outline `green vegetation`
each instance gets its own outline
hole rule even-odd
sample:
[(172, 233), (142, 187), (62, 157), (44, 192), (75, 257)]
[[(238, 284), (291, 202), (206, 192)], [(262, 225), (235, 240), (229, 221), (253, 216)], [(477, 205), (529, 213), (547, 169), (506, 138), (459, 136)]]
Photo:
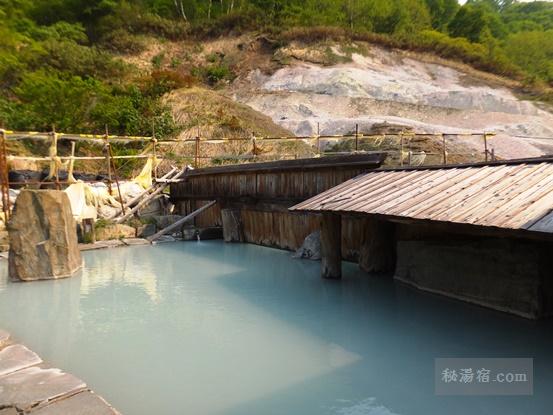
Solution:
[(542, 1), (522, 3), (511, 0), (470, 0), (462, 7), (454, 0), (108, 0), (0, 0), (0, 106), (0, 122), (9, 128), (23, 130), (49, 130), (54, 124), (58, 130), (92, 132), (103, 132), (106, 124), (114, 134), (149, 135), (155, 122), (157, 136), (163, 137), (175, 134), (177, 127), (161, 97), (171, 90), (202, 83), (213, 88), (234, 78), (233, 66), (222, 56), (210, 55), (205, 63), (197, 65), (186, 73), (178, 73), (180, 61), (172, 57), (171, 63), (162, 52), (151, 58), (153, 70), (147, 74), (121, 59), (121, 54), (139, 53), (146, 48), (149, 36), (162, 39), (200, 41), (206, 38), (255, 31), (268, 33), (277, 48), (292, 40), (317, 41), (339, 37), (355, 40), (366, 40), (389, 46), (435, 53), (446, 58), (455, 59), (485, 70), (516, 79), (532, 89), (550, 95), (553, 84), (553, 3)]
[[(113, 19), (123, 13), (129, 6), (125, 3), (106, 1), (92, 1), (60, 0), (56, 1), (0, 0), (0, 15), (3, 23), (0, 30), (0, 123), (12, 129), (25, 130), (50, 130), (54, 125), (58, 131), (85, 132), (103, 132), (106, 124), (111, 133), (134, 135), (151, 135), (153, 122), (159, 135), (171, 135), (176, 129), (168, 108), (161, 103), (160, 96), (167, 91), (167, 78), (152, 75), (142, 75), (118, 58), (106, 47), (107, 39), (114, 39), (115, 32)], [(144, 30), (158, 30), (159, 26), (152, 24)], [(133, 28), (131, 24), (125, 34)], [(160, 18), (151, 16), (157, 22)]]

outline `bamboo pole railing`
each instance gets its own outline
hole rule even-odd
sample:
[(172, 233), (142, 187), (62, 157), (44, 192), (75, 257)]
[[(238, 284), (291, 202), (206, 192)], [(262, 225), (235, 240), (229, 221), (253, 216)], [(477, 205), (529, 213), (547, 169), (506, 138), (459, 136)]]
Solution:
[[(358, 153), (361, 140), (389, 138), (397, 138), (401, 142), (398, 151), (390, 150), (383, 150), (390, 155), (399, 152), (399, 161), (403, 164), (405, 144), (408, 149), (408, 161), (413, 153), (411, 149), (411, 139), (418, 137), (433, 137), (442, 142), (443, 149), (441, 153), (426, 152), (425, 155), (442, 155), (443, 164), (447, 164), (446, 137), (460, 137), (479, 136), (483, 137), (484, 157), (487, 161), (490, 155), (494, 159), (493, 149), (488, 151), (488, 141), (496, 134), (488, 132), (457, 132), (445, 133), (423, 132), (409, 132), (369, 134), (360, 131), (356, 124), (354, 133), (348, 134), (320, 134), (319, 125), (315, 135), (307, 136), (257, 136), (253, 134), (248, 137), (219, 137), (215, 138), (203, 137), (199, 128), (196, 137), (158, 140), (155, 135), (155, 125), (152, 129), (152, 136), (122, 136), (109, 134), (108, 130), (103, 134), (86, 134), (57, 132), (53, 129), (49, 132), (0, 130), (4, 150), (0, 149), (5, 157), (0, 157), (0, 172), (7, 168), (7, 162), (14, 160), (24, 160), (37, 162), (72, 161), (100, 161), (105, 160), (108, 171), (108, 183), (111, 188), (111, 170), (115, 168), (113, 160), (120, 160), (147, 159), (151, 157), (158, 157), (160, 147), (182, 143), (193, 144), (193, 154), (178, 155), (181, 160), (189, 159), (196, 167), (201, 167), (202, 161), (217, 159), (223, 161), (254, 161), (274, 159), (276, 155), (258, 154), (259, 143), (273, 141), (307, 141), (312, 140), (316, 142), (316, 154), (290, 153), (278, 153), (278, 157), (283, 159), (309, 156), (316, 157), (341, 154)], [(52, 141), (54, 137), (56, 143), (63, 140), (82, 141), (102, 145), (110, 150), (112, 143), (124, 144), (142, 142), (152, 143), (152, 148), (149, 154), (124, 155), (113, 155), (111, 151), (107, 151), (105, 156), (75, 156), (73, 150), (71, 156), (58, 156), (56, 151), (51, 156), (21, 156), (9, 155), (5, 149), (6, 142), (27, 139)], [(211, 155), (201, 154), (205, 144), (217, 144), (226, 142), (251, 142), (251, 154), (219, 154)], [(348, 151), (326, 151), (321, 149), (321, 140), (354, 140), (354, 150)], [(55, 174), (55, 183), (57, 187), (66, 183), (59, 180), (59, 176)], [(0, 174), (2, 181), (2, 187), (7, 180), (7, 173)], [(49, 183), (48, 180), (39, 183)], [(12, 182), (7, 185), (17, 183)]]

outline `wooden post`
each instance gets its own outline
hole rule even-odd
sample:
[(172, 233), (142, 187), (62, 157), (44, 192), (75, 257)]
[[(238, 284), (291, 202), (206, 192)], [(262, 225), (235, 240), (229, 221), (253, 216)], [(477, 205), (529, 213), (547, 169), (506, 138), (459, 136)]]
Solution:
[(485, 131), (483, 136), (484, 140), (484, 145), (485, 161), (488, 162), (488, 144), (487, 139), (488, 135)]
[(321, 152), (320, 147), (320, 124), (321, 123), (317, 122), (317, 140), (316, 138), (317, 146), (317, 152), (320, 157)]
[[(129, 218), (137, 211), (143, 206), (163, 191), (170, 183), (169, 181), (165, 183), (160, 183), (158, 187), (150, 193), (144, 197), (132, 208), (124, 215), (115, 219), (115, 223), (121, 223)], [(176, 180), (184, 176), (187, 171), (187, 167), (172, 177), (172, 180)]]
[(108, 127), (106, 123), (105, 128), (105, 132), (104, 136), (105, 142), (106, 160), (108, 177), (108, 192), (111, 196), (112, 194), (112, 185), (111, 187), (112, 181), (111, 170), (110, 149), (109, 138)]
[(446, 142), (446, 138), (445, 134), (442, 133), (442, 142), (443, 160), (443, 164), (446, 165), (447, 163), (447, 155)]
[(355, 150), (357, 153), (358, 149), (359, 131), (359, 127), (357, 123), (356, 125), (355, 136)]
[(194, 167), (197, 168), (198, 168), (199, 164), (199, 155), (200, 141), (200, 137), (199, 134), (196, 138), (195, 147), (195, 158)]
[(84, 218), (82, 221), (82, 234), (83, 240), (85, 243), (89, 243), (93, 244), (96, 243), (95, 226), (95, 220), (92, 218)]
[(412, 141), (412, 137), (410, 136), (409, 136), (408, 141), (408, 166), (411, 166), (412, 162), (412, 149), (411, 145)]
[(241, 213), (239, 209), (228, 209), (226, 208), (221, 210), (221, 214), (223, 229), (223, 238), (225, 242), (244, 242), (244, 235), (242, 225), (241, 217)]
[(392, 223), (369, 217), (363, 220), (363, 235), (359, 258), (359, 265), (362, 270), (371, 273), (391, 273), (395, 270), (396, 254), (395, 225)]
[(403, 166), (403, 157), (404, 141), (403, 132), (400, 132), (400, 166)]
[(157, 155), (157, 140), (155, 136), (155, 121), (152, 121), (152, 150), (153, 176), (156, 181), (158, 177), (157, 172), (157, 165), (156, 161)]
[(56, 132), (56, 128), (53, 124), (52, 129), (52, 140), (53, 144), (52, 145), (54, 148), (55, 157), (54, 162), (55, 165), (54, 170), (56, 173), (56, 190), (61, 190), (60, 181), (60, 166), (58, 165), (58, 161), (59, 159), (57, 158), (58, 154), (58, 135)]
[(111, 164), (113, 168), (114, 175), (117, 188), (119, 197), (119, 201), (121, 205), (122, 216), (123, 215), (125, 215), (125, 205), (123, 200), (119, 182), (117, 175), (117, 171), (114, 163), (113, 158), (111, 147), (112, 146), (108, 145), (108, 150), (109, 154), (108, 154)]
[(321, 276), (324, 278), (333, 279), (337, 279), (341, 278), (342, 271), (341, 266), (342, 255), (341, 252), (341, 216), (334, 213), (330, 213), (324, 212), (322, 215), (320, 230), (321, 234)]
[(9, 171), (7, 159), (6, 140), (6, 134), (3, 128), (0, 132), (1, 145), (0, 154), (0, 171), (1, 187), (2, 205), (4, 216), (5, 224), (9, 220), (10, 212), (9, 189)]

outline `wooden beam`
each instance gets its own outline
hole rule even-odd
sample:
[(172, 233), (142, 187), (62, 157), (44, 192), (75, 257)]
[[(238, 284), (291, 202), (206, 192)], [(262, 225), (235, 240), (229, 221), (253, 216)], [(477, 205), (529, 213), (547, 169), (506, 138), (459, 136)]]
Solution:
[(201, 207), (183, 218), (172, 224), (153, 235), (147, 238), (151, 242), (152, 242), (158, 239), (162, 236), (180, 227), (185, 223), (191, 220), (201, 213), (214, 205), (217, 201), (210, 201), (209, 203)]
[[(153, 185), (146, 189), (141, 193), (126, 203), (125, 203), (124, 207), (127, 208), (131, 207), (133, 205), (138, 202), (144, 197), (157, 189), (158, 186), (156, 181)], [(167, 179), (172, 176), (176, 173), (178, 169), (174, 167), (172, 167), (170, 171), (164, 176), (163, 175), (162, 179)]]
[(362, 270), (371, 273), (393, 273), (396, 261), (396, 248), (395, 227), (393, 223), (388, 222), (369, 217), (363, 220), (363, 237), (359, 257), (359, 265)]
[(353, 154), (304, 159), (285, 160), (266, 162), (241, 164), (235, 165), (204, 168), (196, 169), (189, 172), (188, 176), (193, 177), (202, 175), (223, 174), (230, 174), (234, 173), (239, 174), (246, 172), (271, 172), (293, 170), (299, 170), (301, 171), (315, 169), (342, 168), (365, 167), (372, 169), (379, 167), (386, 157), (385, 153), (377, 152), (379, 153)]
[(221, 210), (221, 215), (223, 227), (223, 238), (225, 242), (244, 242), (244, 236), (241, 218), (241, 214), (240, 209), (230, 209), (226, 208)]
[[(116, 219), (114, 223), (121, 223), (129, 218), (139, 209), (152, 199), (163, 191), (169, 184), (161, 184), (160, 186), (147, 196), (142, 199), (138, 204), (131, 209), (124, 215)], [(178, 178), (183, 176), (187, 172), (186, 167), (173, 178)]]
[(341, 262), (342, 258), (341, 249), (341, 216), (333, 213), (323, 213), (321, 220), (321, 277), (329, 279), (340, 279), (342, 275)]

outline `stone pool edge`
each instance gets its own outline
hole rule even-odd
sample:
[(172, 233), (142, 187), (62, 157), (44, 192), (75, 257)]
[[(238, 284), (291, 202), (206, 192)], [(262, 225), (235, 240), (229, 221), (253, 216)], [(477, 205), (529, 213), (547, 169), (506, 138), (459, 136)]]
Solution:
[(0, 392), (0, 415), (8, 415), (31, 414), (35, 415), (76, 414), (88, 412), (100, 415), (121, 415), (118, 411), (93, 391), (80, 379), (59, 369), (50, 367), (35, 353), (22, 344), (13, 342), (11, 335), (0, 328)]

